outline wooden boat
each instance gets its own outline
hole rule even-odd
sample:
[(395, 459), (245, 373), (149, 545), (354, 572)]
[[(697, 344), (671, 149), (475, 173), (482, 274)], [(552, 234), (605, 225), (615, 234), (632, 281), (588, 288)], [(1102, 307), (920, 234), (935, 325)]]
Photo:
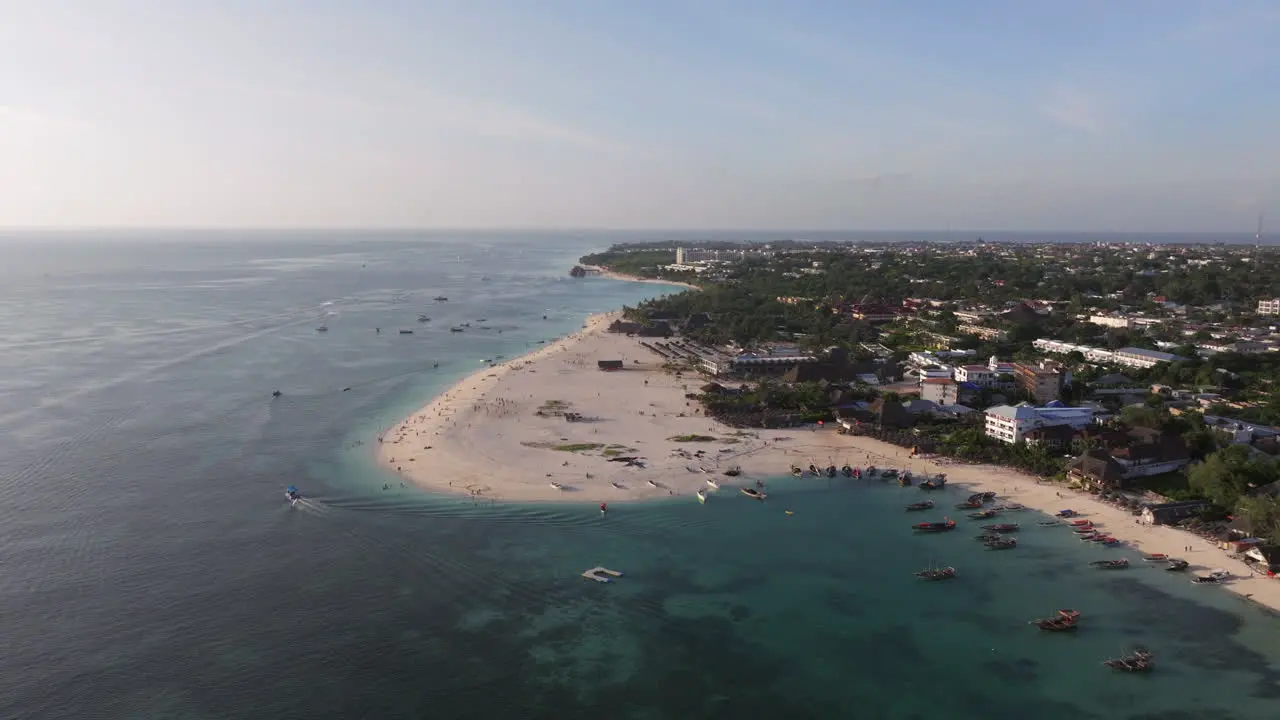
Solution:
[(998, 514), (998, 510), (990, 509), (979, 512), (969, 514), (969, 518), (974, 519), (988, 519), (996, 517)]
[(1181, 571), (1187, 569), (1189, 565), (1188, 561), (1182, 559), (1170, 558), (1168, 561), (1168, 567), (1165, 568), (1166, 571)]
[(724, 471), (724, 476), (735, 477), (741, 475), (742, 471), (739, 466), (734, 466)]
[(918, 532), (928, 532), (928, 533), (949, 531), (955, 529), (956, 524), (954, 520), (946, 519), (943, 521), (939, 521), (919, 523), (912, 526), (912, 529)]
[(1028, 509), (1024, 505), (1016, 503), (1001, 505), (998, 509), (1005, 511), (1022, 511)]
[(847, 464), (841, 468), (841, 472), (846, 478), (850, 478), (854, 476), (854, 472), (852, 467)]
[(923, 490), (929, 491), (942, 489), (945, 485), (945, 475), (940, 474), (932, 478), (920, 483), (919, 487)]
[(1229, 579), (1230, 575), (1226, 570), (1215, 570), (1204, 576), (1195, 576), (1191, 579), (1193, 584), (1221, 584)]
[(838, 471), (836, 467), (833, 463), (826, 468), (826, 474), (828, 478), (832, 478), (836, 477)]
[(982, 493), (981, 494), (983, 501), (994, 501), (998, 495), (993, 491), (987, 491)]
[(1149, 652), (1142, 650), (1138, 650), (1127, 656), (1105, 660), (1104, 665), (1117, 670), (1127, 672), (1148, 672), (1153, 669), (1154, 665), (1153, 660), (1153, 655)]
[(1170, 559), (1168, 555), (1163, 553), (1153, 553), (1151, 554), (1145, 554), (1142, 559), (1146, 562), (1162, 562), (1167, 561)]
[(963, 503), (956, 504), (956, 509), (978, 509), (983, 507), (983, 503), (970, 500)]
[(956, 568), (948, 566), (941, 568), (930, 568), (916, 572), (915, 575), (920, 578), (933, 581), (956, 578)]
[(982, 525), (982, 529), (996, 533), (1008, 533), (1017, 532), (1019, 529), (1019, 525), (1015, 523), (1001, 523), (1001, 524)]
[(800, 477), (802, 474), (802, 470), (797, 466), (792, 466), (790, 471), (792, 476), (796, 477)]
[(1077, 622), (1080, 616), (1079, 611), (1069, 610), (1059, 610), (1056, 616), (1030, 621), (1042, 630), (1059, 632), (1062, 631), (1068, 631), (1077, 629)]
[(987, 549), (992, 550), (1003, 550), (1016, 548), (1017, 544), (1016, 539), (1009, 537), (997, 536), (984, 542)]
[(1055, 514), (1056, 516), (1062, 518), (1070, 518), (1076, 516), (1077, 512), (1073, 510), (1069, 509), (1064, 509)]
[(912, 483), (912, 475), (909, 473), (899, 473), (898, 478), (899, 485), (902, 487), (909, 487)]
[(620, 484), (616, 482), (611, 482), (610, 484), (616, 489), (625, 489), (625, 487)]
[(1038, 526), (1045, 527), (1059, 526), (1063, 524), (1059, 521), (1055, 520), (1049, 521), (1042, 521), (1037, 523)]
[(767, 496), (766, 494), (756, 490), (753, 488), (741, 488), (740, 491), (743, 495), (759, 500), (764, 500)]
[(906, 506), (906, 511), (921, 511), (931, 509), (935, 506), (932, 501), (924, 501), (922, 502), (913, 503)]
[(1090, 566), (1099, 569), (1123, 569), (1129, 567), (1129, 561), (1123, 558), (1119, 559), (1094, 561), (1090, 562)]
[(873, 477), (875, 476), (880, 472), (876, 466), (868, 466), (866, 469), (866, 473), (868, 477)]
[(1092, 525), (1092, 521), (1087, 519), (1076, 519), (1069, 521), (1069, 525), (1075, 526)]

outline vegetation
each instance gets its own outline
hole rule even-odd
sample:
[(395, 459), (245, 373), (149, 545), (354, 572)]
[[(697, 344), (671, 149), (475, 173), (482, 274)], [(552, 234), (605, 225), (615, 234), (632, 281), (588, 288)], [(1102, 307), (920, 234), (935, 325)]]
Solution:
[(577, 443), (573, 444), (555, 445), (552, 449), (565, 452), (581, 452), (595, 450), (605, 446), (599, 443)]
[(687, 434), (669, 437), (668, 440), (675, 442), (715, 442), (719, 439), (713, 436), (694, 434)]

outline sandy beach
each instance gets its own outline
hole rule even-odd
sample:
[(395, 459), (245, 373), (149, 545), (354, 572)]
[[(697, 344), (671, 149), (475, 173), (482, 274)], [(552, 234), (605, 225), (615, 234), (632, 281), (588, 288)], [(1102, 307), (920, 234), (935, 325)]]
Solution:
[[(787, 473), (792, 465), (844, 465), (907, 468), (916, 473), (947, 473), (948, 483), (974, 491), (996, 491), (1002, 500), (1051, 513), (1070, 507), (1139, 551), (1186, 558), (1193, 573), (1222, 568), (1236, 576), (1226, 588), (1280, 611), (1280, 582), (1257, 575), (1207, 541), (1184, 531), (1138, 524), (1131, 514), (1079, 493), (1007, 468), (911, 458), (908, 450), (869, 438), (841, 434), (832, 429), (736, 430), (702, 416), (697, 402), (685, 397), (707, 381), (696, 374), (677, 377), (663, 370), (661, 358), (641, 345), (642, 339), (604, 331), (619, 313), (593, 315), (578, 332), (549, 343), (530, 355), (493, 364), (467, 377), (384, 434), (377, 451), (379, 461), (409, 481), (434, 491), (461, 494), (494, 501), (614, 503), (680, 496), (694, 503), (697, 490), (717, 492), (707, 481), (721, 485), (719, 495), (737, 494), (738, 488)], [(622, 360), (622, 369), (607, 372), (596, 367), (601, 360)], [(741, 477), (725, 477), (724, 470), (740, 466)]]

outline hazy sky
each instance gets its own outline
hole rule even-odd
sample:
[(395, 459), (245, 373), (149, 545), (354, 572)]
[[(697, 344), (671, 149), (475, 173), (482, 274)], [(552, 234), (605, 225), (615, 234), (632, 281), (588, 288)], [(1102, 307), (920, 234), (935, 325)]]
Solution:
[(849, 0), (456, 0), (151, 0), (0, 0), (0, 226), (248, 226), (1186, 230), (1253, 230), (1260, 209), (1280, 232), (1280, 1)]

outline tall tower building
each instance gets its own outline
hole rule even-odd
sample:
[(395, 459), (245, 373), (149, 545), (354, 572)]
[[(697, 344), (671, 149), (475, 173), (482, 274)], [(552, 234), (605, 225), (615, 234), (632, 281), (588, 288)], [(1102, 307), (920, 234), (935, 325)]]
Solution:
[(685, 265), (685, 249), (682, 247), (676, 247), (676, 265)]

